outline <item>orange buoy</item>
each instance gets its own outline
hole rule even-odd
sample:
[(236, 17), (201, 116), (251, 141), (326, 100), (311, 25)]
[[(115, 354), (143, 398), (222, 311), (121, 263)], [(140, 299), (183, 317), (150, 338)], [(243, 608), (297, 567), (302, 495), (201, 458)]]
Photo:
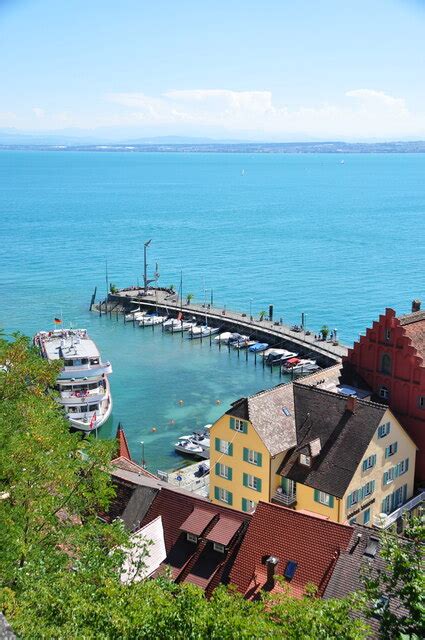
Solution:
[(178, 404), (181, 406), (185, 405), (184, 404), (184, 399), (183, 401), (182, 399), (178, 401)]

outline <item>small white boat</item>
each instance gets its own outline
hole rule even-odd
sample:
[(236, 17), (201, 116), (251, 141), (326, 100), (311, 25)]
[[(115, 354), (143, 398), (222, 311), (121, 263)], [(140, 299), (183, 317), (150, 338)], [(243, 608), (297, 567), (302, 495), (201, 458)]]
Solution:
[(126, 322), (131, 322), (133, 321), (138, 322), (143, 318), (146, 316), (146, 312), (145, 312), (138, 311), (133, 314), (129, 314), (125, 316)]
[(196, 444), (190, 439), (180, 438), (174, 445), (176, 451), (189, 455), (202, 458), (205, 457), (204, 452), (201, 446)]
[(227, 343), (232, 335), (232, 333), (230, 332), (224, 332), (214, 338), (215, 341), (218, 342)]
[(297, 358), (298, 354), (294, 352), (290, 352), (283, 349), (284, 353), (269, 353), (265, 361), (267, 365), (271, 366), (284, 365), (289, 359)]
[(173, 333), (176, 332), (181, 332), (186, 331), (197, 325), (196, 323), (190, 322), (186, 322), (181, 320), (175, 319), (171, 319), (166, 321), (165, 321), (163, 325), (165, 330)]
[(141, 312), (140, 306), (128, 312), (125, 316), (125, 320), (128, 321), (134, 320), (133, 319), (134, 315)]
[(316, 371), (320, 368), (314, 360), (306, 359), (300, 359), (295, 357), (291, 358), (284, 363), (282, 367), (282, 371), (289, 373), (299, 374)]
[(211, 336), (219, 332), (219, 328), (215, 328), (207, 326), (196, 326), (189, 329), (188, 334), (190, 339), (200, 339)]
[(154, 315), (152, 316), (146, 316), (142, 318), (139, 322), (139, 326), (142, 327), (148, 326), (157, 325), (161, 324), (166, 321), (167, 317), (168, 316), (160, 316)]

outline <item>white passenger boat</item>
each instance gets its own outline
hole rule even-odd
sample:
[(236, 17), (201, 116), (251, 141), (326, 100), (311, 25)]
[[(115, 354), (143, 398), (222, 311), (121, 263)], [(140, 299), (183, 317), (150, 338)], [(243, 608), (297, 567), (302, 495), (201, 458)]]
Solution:
[(108, 377), (113, 372), (110, 362), (103, 362), (94, 341), (89, 338), (86, 329), (61, 329), (48, 332), (42, 331), (36, 334), (34, 338), (34, 343), (40, 350), (42, 356), (51, 361), (62, 359), (64, 365), (58, 377), (56, 387), (59, 392), (58, 402), (62, 405), (71, 426), (76, 429), (86, 432), (94, 431), (106, 422), (112, 412), (112, 401)]
[(149, 315), (145, 315), (139, 322), (139, 326), (142, 327), (162, 324), (163, 323), (167, 320), (167, 316)]

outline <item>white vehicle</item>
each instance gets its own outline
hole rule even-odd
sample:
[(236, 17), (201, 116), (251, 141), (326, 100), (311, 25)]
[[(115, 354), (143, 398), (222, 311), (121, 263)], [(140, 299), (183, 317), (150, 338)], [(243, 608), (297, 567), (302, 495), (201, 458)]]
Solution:
[(108, 377), (112, 372), (111, 363), (101, 361), (99, 352), (94, 342), (89, 337), (85, 329), (61, 329), (48, 332), (42, 331), (36, 334), (34, 338), (34, 344), (39, 347), (42, 356), (51, 361), (62, 359), (64, 365), (58, 377), (56, 387), (59, 392), (58, 402), (62, 405), (71, 426), (76, 429), (86, 432), (94, 431), (106, 422), (112, 412), (112, 399)]

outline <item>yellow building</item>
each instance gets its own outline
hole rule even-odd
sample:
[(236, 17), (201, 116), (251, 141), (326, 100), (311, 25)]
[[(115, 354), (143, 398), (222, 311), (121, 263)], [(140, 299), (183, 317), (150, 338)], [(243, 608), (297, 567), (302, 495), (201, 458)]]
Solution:
[(371, 526), (383, 520), (381, 514), (390, 514), (413, 495), (416, 446), (393, 414), (386, 406), (351, 396), (346, 396), (306, 384), (307, 380), (294, 384), (294, 398), (297, 438), (297, 446), (287, 453), (279, 470), (282, 477), (282, 492), (286, 499), (286, 504), (291, 505), (297, 510), (312, 512), (337, 522), (355, 522)]
[(252, 511), (259, 500), (270, 501), (282, 481), (277, 472), (287, 451), (296, 445), (292, 383), (278, 386), (274, 388), (237, 401), (231, 407), (211, 428), (210, 433), (211, 446), (210, 457), (210, 500), (218, 504), (225, 504), (242, 511)]

